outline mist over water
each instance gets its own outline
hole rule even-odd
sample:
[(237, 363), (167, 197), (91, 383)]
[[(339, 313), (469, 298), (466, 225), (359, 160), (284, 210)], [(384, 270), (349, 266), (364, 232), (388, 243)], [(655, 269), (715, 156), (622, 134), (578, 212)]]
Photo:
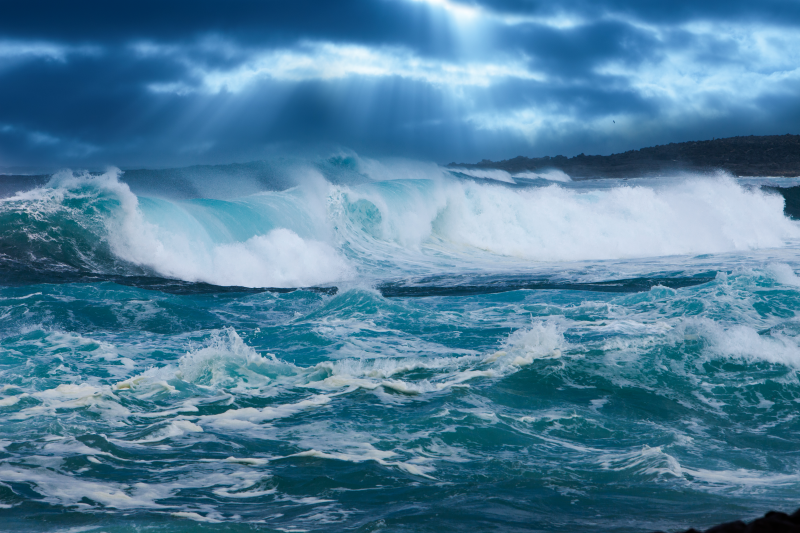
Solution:
[(11, 531), (189, 531), (199, 526), (221, 531), (461, 531), (465, 530), (632, 531), (674, 530), (794, 508), (800, 479), (797, 456), (800, 348), (799, 224), (784, 215), (784, 198), (760, 185), (796, 185), (795, 180), (740, 180), (724, 175), (574, 182), (561, 173), (523, 174), (466, 171), (411, 161), (340, 157), (176, 171), (63, 172), (0, 198), (0, 514)]

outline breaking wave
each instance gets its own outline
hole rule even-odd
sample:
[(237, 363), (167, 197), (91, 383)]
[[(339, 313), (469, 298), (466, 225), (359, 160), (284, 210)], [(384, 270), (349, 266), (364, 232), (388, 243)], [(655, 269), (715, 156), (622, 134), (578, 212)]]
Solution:
[(99, 175), (58, 172), (47, 185), (0, 200), (0, 257), (5, 269), (150, 275), (229, 286), (262, 287), (297, 287), (333, 284), (363, 277), (377, 278), (399, 269), (408, 274), (410, 266), (427, 273), (513, 264), (523, 268), (535, 262), (623, 259), (674, 255), (705, 254), (781, 247), (788, 241), (800, 237), (800, 227), (783, 215), (783, 197), (740, 186), (732, 178), (686, 178), (655, 186), (579, 187), (557, 176), (536, 186), (519, 186), (493, 175), (492, 181), (458, 178), (442, 171), (417, 172), (410, 180), (404, 171), (389, 180), (385, 166), (380, 179), (347, 184), (326, 182), (319, 173), (284, 191), (266, 191), (232, 199), (175, 199), (134, 195), (118, 169)]

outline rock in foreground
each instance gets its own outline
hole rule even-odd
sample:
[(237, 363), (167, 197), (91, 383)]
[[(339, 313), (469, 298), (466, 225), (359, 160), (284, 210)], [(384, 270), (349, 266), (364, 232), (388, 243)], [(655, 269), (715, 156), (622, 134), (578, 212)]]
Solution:
[[(770, 511), (765, 516), (748, 523), (740, 521), (731, 522), (719, 525), (706, 530), (704, 533), (800, 533), (800, 509), (791, 515), (780, 512)], [(694, 529), (689, 529), (683, 533), (701, 533)]]

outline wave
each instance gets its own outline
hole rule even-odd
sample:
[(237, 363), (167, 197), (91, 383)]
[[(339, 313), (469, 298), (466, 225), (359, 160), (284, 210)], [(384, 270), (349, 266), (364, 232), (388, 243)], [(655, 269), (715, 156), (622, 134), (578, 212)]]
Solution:
[[(537, 261), (564, 261), (610, 259), (710, 253), (780, 247), (785, 240), (798, 237), (798, 227), (783, 216), (783, 200), (779, 197), (743, 189), (732, 180), (722, 178), (711, 180), (687, 180), (660, 189), (637, 186), (622, 186), (605, 190), (577, 190), (554, 186), (516, 190), (501, 186), (451, 181), (431, 183), (429, 187), (422, 187), (417, 182), (398, 185), (388, 192), (385, 183), (379, 184), (382, 190), (352, 191), (347, 198), (370, 201), (380, 212), (380, 237), (405, 246), (420, 246), (428, 239), (439, 239), (451, 249), (458, 246)], [(387, 192), (397, 197), (397, 187), (407, 187), (402, 203), (394, 200), (399, 209), (390, 209)]]
[[(190, 487), (203, 487), (223, 498), (285, 497), (285, 488), (266, 479), (282, 476), (281, 466), (319, 468), (319, 462), (371, 463), (389, 475), (409, 475), (448, 484), (467, 468), (477, 468), (514, 442), (536, 449), (530, 471), (568, 460), (600, 480), (668, 483), (678, 491), (697, 494), (736, 490), (748, 496), (784, 485), (788, 495), (799, 481), (790, 457), (772, 465), (741, 468), (741, 457), (758, 459), (764, 452), (751, 439), (730, 440), (730, 434), (770, 439), (793, 430), (800, 328), (785, 305), (796, 297), (800, 279), (788, 264), (774, 264), (761, 269), (721, 274), (706, 286), (679, 291), (659, 286), (646, 293), (596, 300), (541, 300), (530, 298), (484, 304), (385, 302), (373, 291), (354, 289), (306, 308), (289, 305), (293, 335), (231, 308), (220, 308), (233, 324), (199, 334), (193, 323), (185, 336), (141, 338), (135, 324), (136, 337), (96, 332), (91, 337), (35, 326), (3, 340), (13, 380), (0, 388), (0, 403), (10, 424), (23, 429), (17, 441), (34, 443), (42, 456), (54, 458), (44, 465), (16, 460), (27, 453), (9, 445), (11, 459), (0, 471), (0, 479), (27, 488), (51, 505), (74, 505), (86, 499), (112, 509), (148, 509), (185, 514), (197, 511), (195, 500), (176, 497)], [(108, 478), (106, 471), (167, 454), (186, 459), (188, 465), (165, 481), (156, 473), (132, 480)], [(13, 291), (13, 306), (33, 309), (45, 317), (64, 304), (79, 313), (73, 304), (52, 298), (51, 288), (42, 298)], [(94, 434), (40, 439), (55, 420), (78, 429), (94, 423)], [(217, 502), (199, 510), (217, 520), (240, 520), (231, 508)], [(387, 432), (374, 430), (403, 410), (413, 413)], [(452, 316), (463, 317), (458, 326), (467, 343), (452, 344)], [(245, 308), (270, 313), (273, 307), (264, 300), (241, 303)], [(139, 481), (146, 481), (151, 492), (139, 491)], [(11, 504), (23, 501), (16, 487)], [(280, 444), (247, 448), (253, 442)], [(652, 438), (642, 441), (642, 426)], [(320, 351), (308, 350), (309, 338)], [(708, 450), (719, 451), (709, 463)]]
[(513, 184), (517, 184), (519, 179), (526, 180), (540, 180), (554, 182), (571, 182), (572, 180), (567, 174), (562, 171), (556, 169), (552, 169), (536, 172), (525, 171), (512, 174), (506, 171), (497, 169), (456, 168), (449, 169), (452, 174), (474, 178), (498, 181)]
[(62, 172), (54, 175), (46, 187), (31, 190), (0, 201), (0, 251), (6, 264), (60, 272), (88, 272), (139, 275), (151, 274), (188, 281), (198, 281), (221, 285), (290, 287), (320, 284), (347, 279), (352, 276), (352, 267), (332, 245), (308, 234), (320, 233), (314, 212), (307, 209), (313, 202), (291, 192), (276, 192), (270, 195), (256, 195), (242, 201), (190, 200), (182, 202), (135, 196), (125, 182), (119, 181), (120, 171), (113, 169), (100, 176)]
[(151, 276), (223, 286), (262, 287), (308, 287), (369, 279), (529, 269), (534, 263), (619, 259), (731, 252), (780, 247), (800, 236), (800, 227), (783, 215), (783, 197), (745, 188), (726, 176), (665, 181), (663, 185), (633, 186), (620, 182), (611, 187), (593, 188), (567, 182), (533, 186), (460, 178), (433, 166), (399, 164), (394, 175), (388, 165), (372, 166), (381, 172), (377, 182), (365, 174), (361, 182), (333, 183), (312, 168), (298, 186), (281, 191), (270, 190), (231, 199), (147, 197), (134, 195), (120, 171), (113, 169), (101, 175), (65, 171), (54, 175), (46, 185), (0, 200), (0, 268), (60, 274), (78, 272), (108, 275)]

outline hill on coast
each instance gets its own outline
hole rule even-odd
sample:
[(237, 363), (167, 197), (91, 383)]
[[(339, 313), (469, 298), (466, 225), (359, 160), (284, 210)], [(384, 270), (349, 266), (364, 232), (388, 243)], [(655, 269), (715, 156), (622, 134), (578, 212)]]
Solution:
[(449, 167), (505, 170), (512, 174), (529, 171), (561, 170), (573, 178), (613, 178), (658, 176), (678, 172), (704, 172), (723, 170), (737, 176), (800, 176), (800, 135), (784, 135), (734, 137), (660, 145), (604, 156), (599, 155), (589, 156), (582, 154), (570, 158), (560, 155), (553, 157), (530, 158), (522, 156), (496, 162), (485, 159), (475, 164), (449, 163)]

